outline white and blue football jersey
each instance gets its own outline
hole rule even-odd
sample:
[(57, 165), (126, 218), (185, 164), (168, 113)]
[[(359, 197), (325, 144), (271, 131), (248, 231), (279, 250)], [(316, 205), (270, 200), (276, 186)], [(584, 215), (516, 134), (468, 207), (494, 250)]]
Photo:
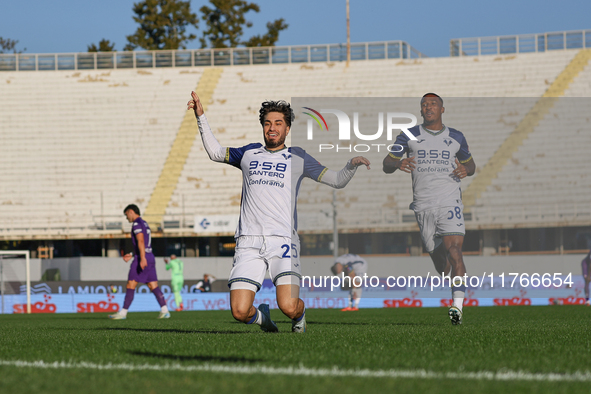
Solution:
[(368, 268), (368, 264), (366, 260), (360, 256), (356, 254), (349, 253), (343, 255), (336, 258), (335, 263), (341, 263), (344, 267), (346, 266), (351, 270), (355, 272), (356, 276), (362, 276), (367, 273)]
[(388, 154), (393, 158), (401, 159), (405, 153), (409, 157), (415, 157), (415, 168), (412, 172), (413, 201), (409, 208), (418, 212), (433, 208), (461, 205), (461, 196), (460, 179), (452, 174), (456, 167), (455, 159), (464, 164), (472, 158), (464, 135), (458, 130), (444, 126), (442, 130), (435, 132), (426, 129), (420, 124), (408, 130), (418, 139), (412, 141), (404, 132), (397, 136), (395, 143), (403, 147), (402, 151)]
[(277, 151), (269, 151), (260, 143), (254, 143), (238, 148), (222, 148), (214, 137), (204, 115), (198, 118), (201, 135), (206, 149), (212, 160), (229, 164), (241, 170), (243, 174), (243, 180), (239, 223), (235, 234), (236, 238), (245, 235), (256, 235), (292, 237), (297, 232), (297, 197), (302, 180), (308, 178), (338, 188), (344, 187), (354, 175), (356, 168), (349, 163), (339, 172), (330, 170), (300, 148), (295, 147), (287, 148)]
[(226, 154), (224, 162), (242, 170), (243, 178), (240, 220), (235, 236), (250, 235), (272, 235), (288, 237), (292, 237), (292, 230), (297, 230), (297, 223), (296, 202), (300, 184), (303, 178), (307, 177), (320, 182), (327, 169), (315, 160), (302, 149), (298, 148), (286, 148), (279, 151), (269, 151), (261, 143), (256, 143), (237, 148), (226, 148)]

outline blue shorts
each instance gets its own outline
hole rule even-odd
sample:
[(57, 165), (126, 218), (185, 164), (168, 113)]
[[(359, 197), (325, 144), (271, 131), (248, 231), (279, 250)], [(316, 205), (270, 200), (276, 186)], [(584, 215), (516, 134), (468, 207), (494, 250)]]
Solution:
[(147, 254), (146, 259), (148, 264), (146, 268), (142, 270), (139, 263), (140, 261), (140, 257), (135, 255), (132, 264), (131, 262), (130, 270), (128, 276), (128, 281), (133, 280), (142, 283), (147, 283), (157, 281), (156, 267), (155, 258), (153, 254)]

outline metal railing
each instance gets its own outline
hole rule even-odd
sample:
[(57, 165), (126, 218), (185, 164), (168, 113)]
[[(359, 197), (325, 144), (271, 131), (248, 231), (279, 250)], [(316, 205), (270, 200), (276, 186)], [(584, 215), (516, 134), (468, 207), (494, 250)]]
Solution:
[[(32, 71), (124, 69), (167, 67), (199, 67), (298, 63), (323, 62), (340, 62), (347, 61), (346, 44), (327, 44), (321, 45), (211, 49), (109, 52), (49, 54), (0, 54), (0, 71)], [(390, 41), (388, 42), (351, 43), (351, 60), (396, 59), (411, 59), (427, 57), (404, 41)]]
[(580, 49), (591, 48), (591, 30), (579, 30), (577, 31), (549, 32), (548, 33), (483, 37), (454, 39), (450, 40), (450, 57), (464, 56), (499, 55), (521, 53), (528, 53), (543, 52), (555, 50)]

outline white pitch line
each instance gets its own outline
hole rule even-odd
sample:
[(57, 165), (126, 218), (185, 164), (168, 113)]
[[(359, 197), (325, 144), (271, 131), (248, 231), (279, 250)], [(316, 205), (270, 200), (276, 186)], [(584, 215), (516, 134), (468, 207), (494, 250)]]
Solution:
[(591, 371), (577, 372), (568, 374), (550, 373), (532, 373), (520, 371), (503, 370), (496, 372), (489, 371), (475, 372), (436, 372), (424, 370), (392, 370), (342, 369), (335, 367), (330, 369), (298, 367), (229, 366), (209, 364), (195, 365), (166, 364), (162, 365), (152, 364), (99, 364), (87, 362), (46, 362), (42, 360), (34, 361), (10, 360), (0, 360), (0, 366), (10, 366), (22, 368), (57, 369), (123, 370), (132, 371), (150, 370), (155, 371), (211, 372), (239, 374), (288, 375), (295, 376), (348, 377), (374, 378), (378, 377), (393, 378), (449, 379), (487, 380), (492, 381), (550, 381), (563, 382), (591, 382)]

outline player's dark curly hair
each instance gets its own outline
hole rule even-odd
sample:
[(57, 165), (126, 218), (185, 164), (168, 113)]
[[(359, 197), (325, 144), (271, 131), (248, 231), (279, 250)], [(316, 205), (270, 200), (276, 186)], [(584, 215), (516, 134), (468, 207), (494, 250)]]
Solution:
[(134, 204), (129, 204), (123, 211), (124, 213), (131, 209), (134, 212), (138, 215), (140, 215), (140, 210), (138, 206)]
[(273, 112), (278, 112), (284, 114), (284, 119), (288, 127), (291, 127), (291, 124), (295, 118), (295, 116), (290, 104), (283, 100), (277, 101), (266, 101), (262, 103), (259, 112), (259, 119), (262, 126), (264, 126), (265, 118), (268, 113)]

